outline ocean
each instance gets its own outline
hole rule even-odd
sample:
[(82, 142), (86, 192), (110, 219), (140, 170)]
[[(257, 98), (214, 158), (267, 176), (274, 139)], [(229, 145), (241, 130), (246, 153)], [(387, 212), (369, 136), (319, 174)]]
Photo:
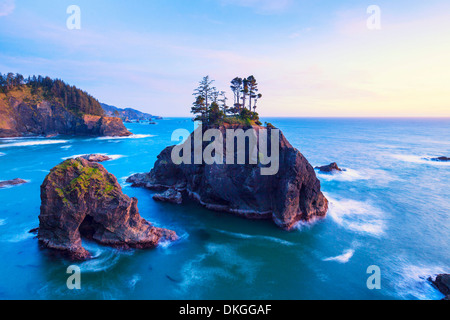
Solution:
[[(0, 139), (0, 180), (19, 178), (27, 180), (28, 184), (0, 189), (0, 299), (434, 299), (442, 299), (442, 295), (428, 283), (427, 278), (437, 273), (450, 272), (450, 163), (430, 161), (431, 157), (450, 156), (450, 119), (348, 119), (280, 118), (262, 119), (280, 128), (292, 145), (300, 150), (314, 167), (335, 162), (347, 171), (334, 174), (318, 174), (324, 193), (331, 203), (327, 218), (310, 224), (301, 224), (292, 232), (283, 231), (269, 221), (251, 221), (228, 214), (209, 211), (191, 201), (181, 206), (156, 202), (152, 198), (153, 191), (130, 187), (124, 180), (133, 173), (150, 171), (158, 155), (166, 146), (174, 144), (171, 140), (172, 131), (181, 128), (193, 130), (192, 120), (185, 118), (158, 120), (158, 125), (138, 124), (125, 124), (136, 135), (125, 138), (103, 138), (73, 137)], [(117, 177), (127, 195), (137, 197), (141, 216), (158, 226), (176, 231), (181, 239), (173, 244), (166, 243), (153, 250), (120, 251), (85, 241), (84, 245), (96, 258), (75, 265), (81, 267), (81, 290), (69, 290), (66, 285), (68, 267), (74, 263), (53, 256), (39, 248), (37, 241), (28, 231), (37, 227), (40, 207), (40, 185), (51, 168), (71, 156), (100, 152), (112, 156), (113, 160), (102, 164)], [(367, 284), (369, 266), (379, 266), (381, 274), (381, 289), (369, 290)]]

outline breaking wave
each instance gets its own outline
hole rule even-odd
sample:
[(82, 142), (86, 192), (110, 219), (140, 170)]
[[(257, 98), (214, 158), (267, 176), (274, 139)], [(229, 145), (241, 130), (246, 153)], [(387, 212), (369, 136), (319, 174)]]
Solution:
[(1, 144), (0, 143), (0, 148), (17, 147), (33, 146), (44, 145), (61, 144), (68, 143), (68, 141), (66, 140), (38, 140), (34, 141), (16, 142), (11, 143)]
[(326, 195), (330, 203), (329, 208), (329, 215), (335, 222), (347, 229), (358, 232), (370, 234), (376, 236), (382, 235), (384, 233), (385, 223), (383, 219), (384, 213), (381, 209), (375, 207), (368, 202), (365, 202), (347, 199), (338, 200)]

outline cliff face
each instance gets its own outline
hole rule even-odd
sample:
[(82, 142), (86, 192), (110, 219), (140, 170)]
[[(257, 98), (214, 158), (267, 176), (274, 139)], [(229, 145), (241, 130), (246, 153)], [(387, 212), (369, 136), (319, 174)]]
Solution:
[(114, 176), (106, 171), (102, 165), (80, 158), (66, 161), (52, 169), (41, 186), (41, 212), (39, 217), (40, 223), (38, 234), (39, 241), (43, 246), (57, 251), (74, 260), (83, 260), (89, 258), (90, 254), (82, 247), (81, 238), (88, 238), (105, 245), (121, 248), (136, 248), (141, 249), (155, 247), (161, 240), (177, 240), (177, 235), (172, 231), (154, 227), (140, 216), (137, 206), (137, 199), (126, 196)]
[[(320, 182), (317, 178), (314, 169), (299, 151), (290, 145), (282, 133), (279, 135), (279, 171), (274, 175), (261, 175), (261, 164), (217, 164), (207, 165), (183, 164), (177, 165), (173, 163), (171, 156), (174, 146), (169, 147), (162, 151), (150, 173), (133, 175), (127, 180), (136, 187), (144, 187), (155, 190), (173, 190), (184, 192), (204, 206), (209, 209), (228, 212), (253, 219), (271, 219), (280, 227), (288, 230), (293, 228), (299, 221), (308, 221), (325, 216), (328, 208), (328, 203), (320, 189)], [(236, 129), (240, 127), (227, 125), (219, 128), (226, 140), (226, 129)], [(258, 135), (263, 127), (253, 126)], [(190, 138), (193, 146), (193, 134)], [(226, 154), (225, 141), (224, 146), (224, 155)]]
[(35, 135), (50, 135), (55, 134), (78, 135), (101, 136), (127, 136), (132, 134), (124, 126), (121, 119), (106, 117), (87, 115), (77, 115), (63, 107), (60, 103), (45, 100), (39, 101), (33, 101), (28, 96), (18, 95), (3, 95), (0, 98), (0, 137), (11, 137)]

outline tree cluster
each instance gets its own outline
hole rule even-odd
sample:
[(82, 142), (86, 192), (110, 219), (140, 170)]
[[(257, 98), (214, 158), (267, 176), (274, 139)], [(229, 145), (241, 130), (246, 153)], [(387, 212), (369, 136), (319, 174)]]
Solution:
[(71, 86), (59, 79), (52, 79), (48, 77), (36, 76), (29, 77), (25, 79), (21, 74), (17, 74), (9, 73), (3, 76), (0, 72), (0, 93), (7, 93), (12, 90), (17, 89), (21, 89), (25, 87), (29, 88), (32, 95), (41, 95), (45, 99), (60, 102), (69, 110), (77, 114), (88, 114), (102, 116), (104, 112), (99, 102), (93, 97), (87, 93), (73, 86)]
[(205, 125), (215, 126), (224, 123), (239, 123), (247, 125), (256, 124), (260, 125), (258, 113), (256, 113), (257, 101), (263, 96), (259, 93), (258, 84), (254, 76), (250, 76), (244, 79), (237, 77), (232, 80), (230, 87), (234, 95), (234, 101), (233, 106), (228, 106), (227, 101), (226, 92), (217, 90), (213, 85), (214, 81), (207, 76), (200, 81), (199, 86), (195, 89), (193, 94), (196, 98), (191, 109), (191, 113), (195, 115), (194, 121), (200, 121)]

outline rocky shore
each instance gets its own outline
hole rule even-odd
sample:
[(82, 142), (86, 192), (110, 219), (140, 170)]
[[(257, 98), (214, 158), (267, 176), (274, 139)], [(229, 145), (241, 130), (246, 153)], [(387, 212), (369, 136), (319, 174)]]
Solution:
[(445, 296), (443, 300), (450, 300), (450, 274), (439, 274), (441, 275), (437, 275), (435, 279), (430, 278), (429, 281)]
[(41, 210), (39, 218), (40, 223), (38, 231), (39, 242), (43, 247), (52, 249), (73, 260), (85, 260), (91, 257), (90, 253), (84, 249), (81, 242), (82, 238), (90, 239), (104, 245), (125, 249), (132, 248), (142, 249), (155, 247), (161, 241), (167, 240), (172, 241), (177, 239), (176, 233), (166, 229), (156, 228), (140, 216), (137, 206), (137, 199), (129, 197), (123, 193), (117, 179), (98, 163), (88, 161), (82, 158), (67, 160), (53, 168), (41, 186)]
[[(167, 196), (181, 193), (193, 199), (208, 209), (226, 212), (252, 219), (270, 219), (281, 228), (291, 230), (299, 221), (310, 221), (325, 216), (328, 208), (328, 202), (320, 190), (320, 182), (317, 178), (313, 168), (302, 154), (289, 143), (281, 132), (279, 142), (279, 171), (274, 175), (260, 175), (261, 163), (255, 164), (234, 165), (226, 164), (183, 164), (177, 165), (172, 162), (171, 155), (174, 146), (168, 147), (161, 152), (152, 170), (148, 173), (133, 175), (126, 180), (135, 187), (143, 187), (154, 190), (163, 191), (170, 190), (169, 193), (157, 196), (158, 200), (172, 198)], [(239, 125), (225, 125), (218, 128), (226, 139), (226, 130), (244, 128)], [(256, 125), (252, 126), (259, 137), (260, 130), (266, 128)], [(182, 203), (178, 196), (175, 203)], [(268, 130), (268, 142), (272, 131)], [(193, 133), (189, 138), (193, 144)], [(225, 142), (223, 154), (226, 155)]]
[(38, 135), (43, 136), (54, 136), (59, 134), (70, 135), (105, 136), (126, 136), (133, 135), (125, 127), (121, 119), (112, 117), (107, 117), (87, 114), (81, 115), (71, 112), (58, 103), (50, 102), (45, 100), (35, 104), (13, 97), (8, 97), (6, 104), (4, 100), (0, 107), (0, 138), (11, 137), (18, 137)]

